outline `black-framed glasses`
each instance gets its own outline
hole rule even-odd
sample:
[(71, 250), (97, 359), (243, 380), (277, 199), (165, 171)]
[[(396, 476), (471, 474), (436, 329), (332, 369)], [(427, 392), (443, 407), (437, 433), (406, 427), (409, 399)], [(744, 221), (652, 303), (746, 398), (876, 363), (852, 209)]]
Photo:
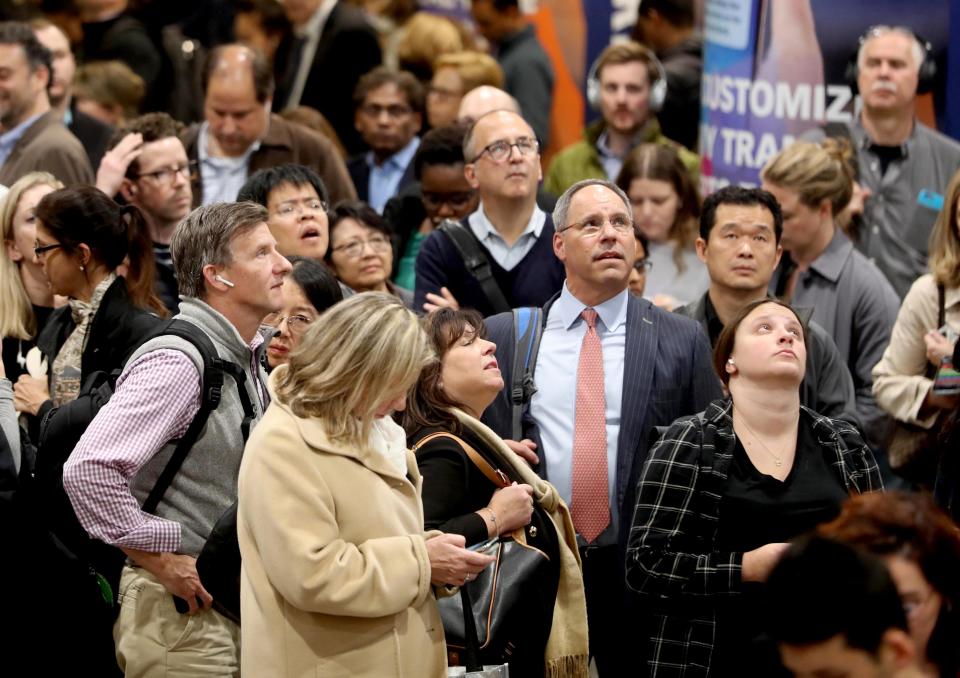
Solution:
[(365, 240), (357, 239), (341, 245), (331, 248), (335, 252), (342, 252), (347, 256), (351, 258), (358, 258), (362, 253), (365, 245), (369, 245), (372, 251), (377, 254), (381, 254), (388, 251), (392, 248), (392, 244), (389, 239), (381, 235), (377, 235)]
[(457, 209), (463, 209), (473, 200), (476, 194), (474, 191), (464, 192), (432, 192), (422, 191), (422, 201), (424, 205), (430, 208), (437, 209), (445, 204)]
[(648, 259), (644, 257), (636, 260), (633, 265), (634, 270), (635, 270), (643, 276), (653, 268), (653, 262)]
[(382, 112), (386, 112), (389, 117), (393, 119), (399, 119), (414, 112), (412, 108), (404, 105), (396, 104), (384, 106), (372, 103), (362, 105), (359, 110), (364, 115), (370, 118), (378, 118)]
[(55, 249), (63, 247), (63, 245), (59, 243), (50, 244), (41, 246), (38, 241), (35, 241), (35, 245), (33, 249), (36, 258), (40, 259), (39, 258), (47, 252)]
[(172, 167), (164, 168), (150, 172), (145, 172), (134, 174), (133, 177), (137, 179), (147, 177), (154, 179), (159, 182), (166, 183), (173, 183), (178, 175), (189, 180), (195, 173), (197, 166), (196, 162), (191, 161), (185, 164)]
[(505, 160), (510, 156), (513, 147), (516, 147), (521, 156), (529, 156), (535, 154), (539, 151), (539, 143), (537, 139), (528, 137), (521, 137), (513, 142), (506, 140), (499, 140), (487, 145), (472, 159), (468, 162), (474, 163), (486, 153), (495, 162), (501, 162)]

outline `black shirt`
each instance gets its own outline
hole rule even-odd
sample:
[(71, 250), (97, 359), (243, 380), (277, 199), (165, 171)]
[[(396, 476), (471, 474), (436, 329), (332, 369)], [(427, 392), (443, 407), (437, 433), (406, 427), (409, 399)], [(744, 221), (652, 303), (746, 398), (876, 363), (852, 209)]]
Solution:
[[(715, 550), (723, 552), (746, 552), (770, 543), (786, 542), (836, 517), (848, 493), (839, 474), (831, 467), (810, 431), (800, 426), (793, 468), (783, 481), (759, 472), (749, 458), (739, 439), (737, 439), (725, 494), (721, 500)], [(778, 664), (776, 648), (763, 637), (762, 583), (745, 582), (741, 594), (718, 609), (717, 639), (712, 670), (717, 675), (776, 675)]]
[(26, 356), (30, 349), (36, 345), (36, 337), (45, 325), (54, 308), (34, 305), (32, 309), (37, 323), (37, 331), (32, 339), (19, 339), (8, 337), (3, 338), (2, 358), (6, 376), (14, 384), (22, 374), (27, 374), (26, 361)]

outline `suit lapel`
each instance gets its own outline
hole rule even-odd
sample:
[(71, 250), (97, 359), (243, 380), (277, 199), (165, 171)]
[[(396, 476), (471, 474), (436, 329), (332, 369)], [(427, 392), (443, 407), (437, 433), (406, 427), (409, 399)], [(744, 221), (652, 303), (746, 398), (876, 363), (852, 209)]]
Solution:
[(621, 409), (621, 425), (618, 439), (617, 460), (617, 482), (618, 500), (623, 498), (636, 450), (643, 442), (640, 438), (647, 412), (657, 352), (658, 326), (648, 313), (650, 306), (649, 302), (631, 296), (628, 302), (627, 317), (627, 328)]

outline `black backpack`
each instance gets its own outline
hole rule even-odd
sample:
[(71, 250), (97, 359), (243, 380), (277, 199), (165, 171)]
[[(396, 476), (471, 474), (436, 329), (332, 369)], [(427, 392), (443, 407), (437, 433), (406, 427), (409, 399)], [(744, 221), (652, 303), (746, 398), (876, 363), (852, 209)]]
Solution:
[[(84, 579), (90, 592), (97, 592), (100, 602), (112, 616), (118, 609), (117, 591), (125, 556), (121, 550), (89, 537), (77, 519), (63, 485), (63, 467), (92, 420), (113, 394), (119, 371), (109, 374), (99, 371), (88, 377), (76, 399), (50, 411), (41, 423), (32, 493), (34, 509), (56, 558), (73, 571), (77, 579)], [(208, 336), (197, 325), (172, 318), (147, 339), (162, 335), (173, 335), (190, 342), (202, 356), (204, 368), (200, 409), (183, 436), (143, 506), (144, 512), (154, 512), (190, 450), (202, 432), (211, 413), (220, 403), (225, 373), (236, 381), (244, 409), (243, 431), (245, 440), (254, 415), (244, 384), (246, 374), (234, 363), (221, 359)]]

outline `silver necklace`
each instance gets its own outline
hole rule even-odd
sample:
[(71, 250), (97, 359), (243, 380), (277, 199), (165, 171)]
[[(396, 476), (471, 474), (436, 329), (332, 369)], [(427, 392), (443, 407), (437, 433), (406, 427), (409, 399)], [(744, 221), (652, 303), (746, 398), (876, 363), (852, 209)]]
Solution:
[(774, 460), (776, 467), (782, 467), (783, 463), (783, 459), (781, 455), (775, 454), (752, 429), (741, 415), (740, 418), (741, 423), (745, 426), (752, 436)]

